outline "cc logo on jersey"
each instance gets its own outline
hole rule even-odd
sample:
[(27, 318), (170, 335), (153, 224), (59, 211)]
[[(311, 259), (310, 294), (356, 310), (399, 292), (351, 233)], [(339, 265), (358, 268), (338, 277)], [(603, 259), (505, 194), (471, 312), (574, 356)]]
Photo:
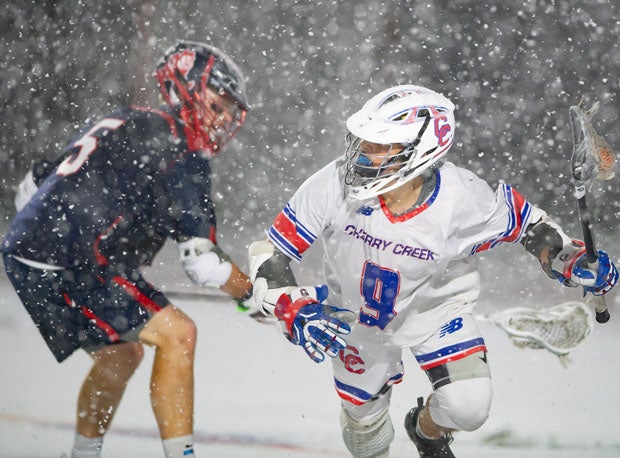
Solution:
[(435, 133), (438, 139), (439, 146), (445, 146), (448, 142), (448, 136), (451, 130), (451, 126), (449, 124), (446, 116), (439, 116), (434, 119)]
[(340, 355), (339, 356), (345, 367), (347, 371), (358, 374), (361, 374), (365, 372), (365, 368), (364, 367), (365, 363), (359, 355), (359, 351), (355, 347), (348, 345), (345, 349), (340, 351)]

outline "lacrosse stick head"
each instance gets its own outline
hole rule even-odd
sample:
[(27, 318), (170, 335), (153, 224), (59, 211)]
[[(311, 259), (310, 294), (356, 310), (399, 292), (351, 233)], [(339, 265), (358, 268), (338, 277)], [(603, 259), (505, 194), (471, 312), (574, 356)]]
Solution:
[(510, 308), (490, 315), (487, 319), (505, 331), (517, 346), (535, 349), (545, 349), (559, 356), (564, 356), (583, 344), (592, 332), (594, 325), (594, 315), (592, 311), (586, 304), (576, 301), (570, 301), (546, 309), (537, 309), (522, 307)]
[(573, 152), (571, 158), (571, 170), (574, 180), (579, 183), (586, 183), (594, 179), (602, 181), (608, 180), (614, 177), (615, 173), (616, 160), (615, 155), (611, 148), (604, 138), (597, 134), (591, 124), (591, 119), (598, 110), (599, 106), (597, 101), (589, 110), (585, 110), (579, 106), (570, 106), (570, 120), (573, 137)]

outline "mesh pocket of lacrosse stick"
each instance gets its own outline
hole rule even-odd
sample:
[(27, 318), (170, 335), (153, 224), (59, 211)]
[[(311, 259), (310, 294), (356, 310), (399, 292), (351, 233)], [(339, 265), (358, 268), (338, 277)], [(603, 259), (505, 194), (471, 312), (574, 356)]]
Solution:
[(591, 124), (591, 120), (594, 115), (599, 109), (599, 103), (597, 102), (588, 110), (584, 110), (580, 107), (576, 106), (570, 107), (571, 121), (571, 126), (573, 133), (575, 149), (571, 160), (574, 171), (577, 166), (580, 176), (577, 178), (582, 181), (588, 181), (593, 178), (602, 181), (609, 180), (615, 176), (616, 159), (615, 154), (606, 140), (595, 131)]
[(576, 301), (570, 301), (552, 307), (539, 310), (523, 307), (510, 308), (484, 317), (498, 326), (508, 334), (517, 346), (538, 349), (545, 349), (559, 356), (564, 356), (582, 344), (592, 332), (594, 324), (594, 313), (586, 304)]

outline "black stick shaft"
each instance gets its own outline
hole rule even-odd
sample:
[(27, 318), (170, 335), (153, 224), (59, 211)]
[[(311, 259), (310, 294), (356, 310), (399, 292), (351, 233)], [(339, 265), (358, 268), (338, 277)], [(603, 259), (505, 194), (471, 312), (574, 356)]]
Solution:
[[(594, 240), (591, 229), (590, 220), (585, 193), (578, 198), (578, 207), (586, 253), (586, 258), (589, 265), (595, 268), (598, 268), (597, 262), (598, 258)], [(593, 294), (588, 296), (586, 302), (592, 304), (594, 307), (596, 315), (596, 321), (600, 323), (605, 323), (609, 321), (610, 317), (604, 296), (594, 296)]]
[(583, 237), (586, 251), (587, 260), (589, 264), (594, 264), (597, 260), (597, 253), (591, 230), (589, 213), (588, 210), (585, 195), (578, 199), (578, 205)]

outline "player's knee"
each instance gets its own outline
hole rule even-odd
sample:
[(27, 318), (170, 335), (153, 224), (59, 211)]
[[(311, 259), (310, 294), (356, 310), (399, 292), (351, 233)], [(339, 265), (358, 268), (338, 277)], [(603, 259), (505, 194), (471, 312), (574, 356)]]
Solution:
[(144, 355), (143, 346), (138, 343), (128, 342), (122, 344), (106, 346), (91, 355), (94, 361), (94, 371), (98, 376), (103, 377), (110, 383), (124, 383), (130, 378), (137, 368), (142, 360)]
[(474, 431), (484, 424), (489, 415), (492, 397), (491, 379), (487, 377), (477, 378), (457, 381), (443, 386), (434, 391), (429, 402), (430, 415), (434, 422), (441, 426), (457, 430)]
[(175, 329), (172, 338), (175, 344), (180, 346), (188, 350), (193, 350), (195, 347), (197, 339), (197, 328), (195, 324), (192, 320), (187, 317), (183, 319), (174, 324)]
[(134, 342), (127, 342), (118, 344), (106, 346), (91, 354), (94, 360), (101, 365), (117, 366), (121, 362), (128, 366), (133, 366), (137, 367), (144, 357), (144, 351), (141, 344)]
[(178, 350), (187, 353), (193, 353), (196, 345), (197, 337), (197, 329), (195, 323), (186, 315), (178, 309), (172, 306), (168, 306), (154, 316), (141, 333), (140, 337), (150, 343), (162, 348), (173, 350)]
[(343, 441), (354, 458), (368, 458), (382, 456), (387, 456), (390, 445), (394, 438), (394, 429), (387, 407), (362, 418), (354, 418), (344, 408), (341, 413), (341, 424)]
[(144, 350), (142, 345), (138, 343), (130, 343), (124, 351), (124, 358), (126, 362), (127, 366), (134, 370), (138, 367), (144, 356)]

